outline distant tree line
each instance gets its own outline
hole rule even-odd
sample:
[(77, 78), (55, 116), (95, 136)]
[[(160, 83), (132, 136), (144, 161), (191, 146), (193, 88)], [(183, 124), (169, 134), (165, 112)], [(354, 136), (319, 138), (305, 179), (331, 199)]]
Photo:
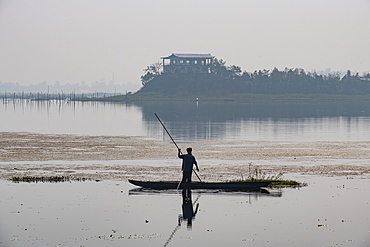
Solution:
[(370, 74), (366, 73), (360, 76), (357, 72), (353, 74), (349, 69), (344, 76), (340, 76), (339, 73), (335, 73), (327, 75), (321, 75), (314, 72), (307, 72), (303, 69), (299, 68), (286, 68), (282, 70), (275, 68), (272, 70), (265, 69), (252, 72), (243, 71), (239, 66), (234, 65), (226, 66), (226, 62), (215, 58), (212, 62), (209, 74), (191, 74), (177, 73), (169, 74), (161, 72), (161, 63), (156, 63), (149, 66), (145, 69), (145, 73), (141, 78), (143, 86), (138, 93), (146, 92), (159, 93), (163, 95), (185, 94), (198, 95), (220, 96), (230, 94), (370, 94)]

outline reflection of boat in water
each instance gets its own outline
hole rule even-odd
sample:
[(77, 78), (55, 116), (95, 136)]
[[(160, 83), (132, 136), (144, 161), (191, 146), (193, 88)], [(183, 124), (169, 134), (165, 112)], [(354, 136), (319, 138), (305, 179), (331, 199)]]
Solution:
[[(252, 191), (234, 190), (212, 189), (208, 189), (202, 190), (200, 189), (196, 190), (196, 193), (201, 194), (229, 196), (233, 196), (238, 195), (244, 196), (263, 197), (281, 197), (283, 192), (279, 191), (270, 191), (262, 188), (259, 190)], [(175, 189), (170, 189), (166, 190), (160, 189), (140, 188), (137, 188), (129, 190), (129, 195), (151, 195), (164, 194), (162, 193), (169, 194), (174, 194), (178, 195), (179, 191)]]
[(211, 189), (234, 190), (243, 190), (248, 191), (259, 190), (263, 187), (267, 187), (271, 182), (268, 181), (264, 182), (201, 182), (181, 183), (180, 185), (178, 181), (147, 181), (129, 180), (130, 183), (143, 188), (158, 189), (158, 190), (175, 189)]
[(193, 194), (191, 189), (183, 189), (179, 190), (175, 188), (173, 189), (164, 189), (140, 188), (137, 188), (129, 190), (129, 196), (153, 196), (167, 194), (171, 195), (182, 196), (181, 214), (179, 214), (177, 219), (177, 223), (175, 227), (169, 235), (163, 247), (169, 246), (176, 234), (181, 228), (185, 222), (187, 230), (191, 230), (196, 216), (199, 211), (199, 205), (198, 201), (201, 195), (210, 196), (219, 196), (225, 198), (231, 196), (243, 197), (247, 197), (247, 203), (252, 203), (252, 199), (258, 200), (259, 197), (273, 197), (277, 198), (282, 196), (282, 192), (274, 190), (272, 192), (262, 188), (259, 190), (239, 190), (217, 189), (197, 189), (195, 193), (197, 196), (195, 200), (192, 200), (192, 194)]

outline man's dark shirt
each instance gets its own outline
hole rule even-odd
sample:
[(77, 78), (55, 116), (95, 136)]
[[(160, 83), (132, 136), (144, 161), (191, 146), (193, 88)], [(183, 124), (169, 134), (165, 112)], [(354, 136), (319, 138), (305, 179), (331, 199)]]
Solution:
[(182, 159), (183, 159), (182, 166), (182, 171), (185, 171), (192, 172), (193, 166), (193, 164), (197, 165), (197, 164), (196, 160), (194, 156), (190, 154), (187, 154), (181, 155), (179, 153), (178, 157)]

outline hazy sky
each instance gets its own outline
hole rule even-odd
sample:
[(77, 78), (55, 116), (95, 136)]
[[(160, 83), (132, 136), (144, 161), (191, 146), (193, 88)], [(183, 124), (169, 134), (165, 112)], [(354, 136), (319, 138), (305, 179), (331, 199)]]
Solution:
[(59, 81), (63, 84), (70, 83), (99, 81), (104, 78), (107, 82), (114, 76), (115, 83), (139, 82), (145, 67), (160, 60), (161, 56), (169, 55), (174, 52), (195, 53), (209, 53), (226, 61), (228, 65), (237, 64), (247, 71), (262, 69), (293, 67), (303, 68), (307, 71), (329, 68), (339, 71), (348, 69), (362, 73), (370, 70), (370, 0), (191, 0), (24, 0), (0, 0), (0, 82), (18, 82), (22, 85)]

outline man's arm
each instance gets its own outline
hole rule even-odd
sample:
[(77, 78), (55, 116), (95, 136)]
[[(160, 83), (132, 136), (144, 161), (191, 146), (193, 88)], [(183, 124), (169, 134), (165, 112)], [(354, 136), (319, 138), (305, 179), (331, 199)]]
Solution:
[(181, 155), (182, 157), (181, 153), (181, 149), (179, 147), (178, 152), (178, 158), (182, 158)]
[(194, 156), (194, 165), (196, 166), (196, 170), (199, 171), (199, 168), (196, 160)]

